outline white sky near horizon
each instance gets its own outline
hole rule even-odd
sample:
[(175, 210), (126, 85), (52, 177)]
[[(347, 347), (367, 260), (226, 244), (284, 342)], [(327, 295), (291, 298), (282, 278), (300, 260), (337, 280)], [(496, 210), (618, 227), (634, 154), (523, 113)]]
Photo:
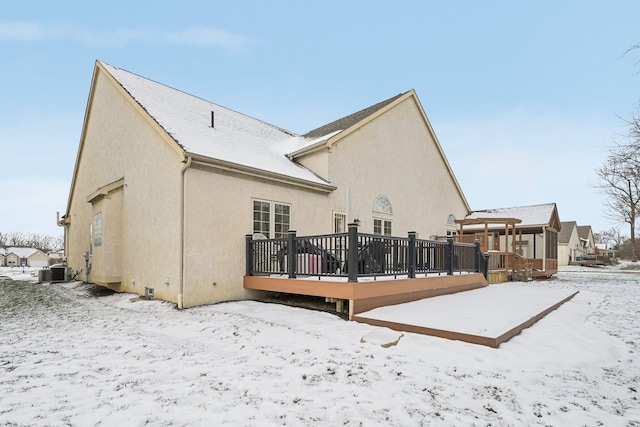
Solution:
[(622, 119), (638, 108), (640, 76), (640, 49), (622, 56), (631, 45), (640, 43), (640, 35), (636, 30), (640, 3), (631, 0), (602, 2), (500, 1), (300, 2), (222, 2), (189, 0), (177, 2), (56, 2), (28, 1), (3, 3), (0, 7), (0, 46), (4, 66), (0, 68), (0, 151), (0, 232), (17, 231), (61, 235), (55, 213), (65, 211), (95, 59), (105, 62), (292, 131), (303, 133), (412, 88), (416, 90), (472, 210), (556, 202), (561, 221), (577, 221), (579, 225), (591, 225), (595, 233), (616, 225), (606, 218), (601, 195), (594, 188), (595, 170), (604, 160), (607, 145), (622, 138), (625, 128)]

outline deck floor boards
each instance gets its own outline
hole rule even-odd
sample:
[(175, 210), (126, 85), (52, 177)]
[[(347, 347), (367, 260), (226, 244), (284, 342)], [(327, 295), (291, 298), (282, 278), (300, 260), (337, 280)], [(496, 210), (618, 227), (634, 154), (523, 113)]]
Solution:
[(355, 315), (353, 320), (378, 326), (388, 327), (395, 330), (424, 334), (489, 346), (496, 348), (502, 343), (517, 335), (526, 328), (531, 326), (577, 294), (578, 291), (549, 289), (541, 287), (530, 287), (514, 283), (510, 284), (493, 285), (483, 288), (425, 299), (406, 303), (381, 307)]

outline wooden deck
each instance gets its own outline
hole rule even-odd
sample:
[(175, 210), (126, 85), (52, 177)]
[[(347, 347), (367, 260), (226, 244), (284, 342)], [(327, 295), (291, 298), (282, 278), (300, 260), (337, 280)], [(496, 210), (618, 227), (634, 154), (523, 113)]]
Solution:
[(440, 295), (450, 294), (489, 286), (483, 275), (479, 273), (465, 274), (447, 275), (400, 279), (395, 279), (391, 277), (378, 277), (374, 280), (364, 280), (357, 282), (353, 282), (330, 280), (318, 280), (318, 278), (306, 278), (290, 279), (285, 276), (280, 277), (268, 276), (244, 276), (244, 288), (256, 290), (322, 297), (338, 301), (337, 307), (344, 306), (351, 320), (357, 314), (379, 307), (409, 302)]
[[(336, 307), (343, 307), (351, 320), (400, 331), (422, 334), (487, 346), (495, 348), (514, 337), (575, 296), (578, 291), (566, 291), (558, 293), (548, 289), (537, 289), (546, 294), (542, 301), (535, 301), (526, 294), (517, 299), (517, 304), (501, 299), (500, 295), (489, 299), (476, 298), (476, 292), (489, 292), (506, 285), (489, 285), (481, 273), (471, 274), (447, 275), (409, 279), (398, 279), (379, 277), (375, 280), (353, 282), (307, 278), (290, 279), (285, 276), (244, 276), (244, 288), (249, 289), (321, 297), (340, 303)], [(479, 328), (484, 332), (464, 331), (457, 327), (448, 328), (439, 326), (437, 321), (431, 326), (420, 317), (409, 319), (398, 316), (399, 321), (389, 319), (372, 313), (387, 310), (394, 310), (398, 313), (415, 313), (415, 309), (403, 309), (410, 304), (436, 304), (417, 311), (434, 314), (439, 298), (430, 298), (446, 295), (461, 299), (459, 317), (471, 317), (470, 325), (482, 325), (487, 319), (504, 318), (505, 326), (485, 329)], [(509, 312), (513, 313), (513, 320), (509, 320)], [(508, 285), (518, 287), (517, 282)], [(521, 287), (524, 293), (527, 288)]]
[[(515, 283), (507, 285), (490, 285), (487, 290), (481, 289), (452, 296), (454, 301), (440, 302), (438, 298), (429, 299), (394, 307), (386, 307), (354, 316), (352, 320), (399, 331), (410, 332), (498, 348), (503, 343), (509, 340), (531, 326), (575, 296), (579, 291), (524, 288)], [(513, 295), (501, 294), (501, 287), (511, 287), (510, 291), (523, 292), (515, 301)], [(445, 315), (438, 316), (443, 305), (449, 309)], [(442, 318), (447, 316), (453, 318), (452, 322)], [(488, 291), (497, 291), (487, 295), (480, 295)], [(498, 324), (494, 323), (499, 318)]]

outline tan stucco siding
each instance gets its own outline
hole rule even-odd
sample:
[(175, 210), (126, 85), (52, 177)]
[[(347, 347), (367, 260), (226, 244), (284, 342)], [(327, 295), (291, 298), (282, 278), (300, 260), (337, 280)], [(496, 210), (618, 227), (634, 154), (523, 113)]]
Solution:
[(249, 297), (249, 291), (243, 290), (242, 279), (245, 274), (245, 235), (253, 232), (253, 200), (261, 200), (291, 205), (291, 225), (301, 236), (331, 232), (331, 212), (327, 195), (282, 184), (278, 184), (236, 174), (191, 168), (185, 174), (186, 189), (185, 224), (186, 245), (185, 250), (185, 284), (183, 303), (185, 307)]
[[(140, 111), (103, 73), (97, 72), (88, 110), (68, 213), (68, 262), (74, 271), (83, 270), (77, 278), (111, 286), (118, 290), (144, 294), (145, 287), (154, 288), (156, 297), (176, 302), (179, 287), (180, 201), (180, 178), (181, 158), (157, 130)], [(103, 212), (103, 246), (92, 247), (90, 232), (96, 212)], [(103, 187), (124, 177), (124, 184), (119, 192), (87, 202), (87, 197)], [(88, 265), (84, 258), (84, 253), (92, 253)], [(123, 283), (119, 285), (112, 282), (119, 280)], [(87, 277), (89, 264), (92, 269)], [(120, 266), (112, 265), (119, 262)]]
[(317, 175), (327, 180), (329, 177), (329, 151), (324, 147), (306, 155), (303, 155), (296, 158), (296, 161), (311, 170)]
[[(347, 190), (351, 207), (348, 220), (361, 219), (361, 232), (373, 232), (373, 214), (372, 210), (374, 201), (380, 195), (388, 197), (393, 209), (392, 222), (392, 235), (403, 236), (409, 231), (417, 231), (421, 238), (445, 234), (447, 217), (453, 213), (457, 219), (463, 218), (467, 213), (466, 203), (461, 195), (413, 98), (409, 98), (347, 136), (331, 147), (330, 158), (329, 181), (339, 189), (332, 195), (333, 209), (347, 211)], [(376, 215), (384, 219), (385, 215)]]

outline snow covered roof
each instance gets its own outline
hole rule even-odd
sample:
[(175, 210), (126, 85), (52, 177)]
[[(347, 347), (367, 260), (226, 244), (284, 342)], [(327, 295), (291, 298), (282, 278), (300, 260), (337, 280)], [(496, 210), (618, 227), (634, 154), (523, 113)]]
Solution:
[(4, 250), (6, 251), (6, 255), (8, 255), (12, 253), (19, 257), (20, 258), (28, 258), (39, 251), (39, 250), (35, 248), (23, 247), (8, 247)]
[(100, 66), (109, 73), (162, 128), (182, 147), (185, 152), (241, 166), (265, 171), (317, 184), (326, 185), (330, 184), (311, 171), (285, 157), (290, 147), (308, 142), (301, 136), (197, 97), (99, 61)]
[[(465, 219), (492, 218), (516, 218), (521, 220), (521, 223), (517, 225), (518, 228), (536, 226), (545, 226), (551, 224), (556, 207), (556, 203), (550, 203), (537, 205), (492, 209), (474, 211), (465, 217)], [(464, 228), (474, 228), (470, 226)]]

